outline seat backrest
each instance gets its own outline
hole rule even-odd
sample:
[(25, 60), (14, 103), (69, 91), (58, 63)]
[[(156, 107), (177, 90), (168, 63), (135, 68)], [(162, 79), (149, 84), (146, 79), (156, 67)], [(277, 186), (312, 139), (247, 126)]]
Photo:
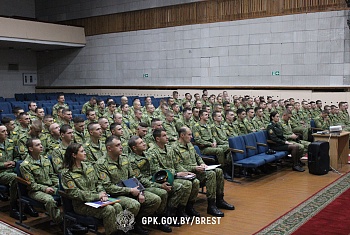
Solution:
[(202, 155), (198, 146), (197, 145), (193, 145), (197, 154), (201, 157)]
[[(267, 141), (264, 131), (257, 131), (259, 132), (254, 132), (254, 135), (256, 139), (256, 142), (259, 143), (265, 144), (267, 145)], [(268, 146), (263, 146), (260, 145), (256, 147), (258, 147), (258, 153), (264, 153), (269, 149)]]
[(246, 151), (245, 144), (244, 140), (242, 136), (238, 136), (234, 137), (230, 137), (228, 140), (229, 142), (229, 147), (233, 149), (243, 150), (243, 153), (238, 153), (231, 151), (233, 161), (237, 161), (242, 160), (245, 158), (246, 158)]
[(255, 148), (256, 149), (251, 149), (247, 148), (246, 150), (247, 152), (247, 156), (250, 157), (256, 155), (258, 153), (257, 150), (257, 145), (255, 137), (253, 133), (250, 133), (242, 136), (244, 140), (246, 146), (250, 146)]
[[(24, 185), (20, 183), (18, 183), (19, 195), (22, 196), (28, 196), (28, 191), (25, 185)], [(23, 160), (20, 160), (16, 162), (15, 169), (16, 173), (18, 177), (23, 178), (20, 170), (20, 165), (22, 164)]]
[(2, 113), (7, 114), (12, 114), (12, 108), (10, 103), (6, 102), (0, 102), (0, 110), (2, 110)]

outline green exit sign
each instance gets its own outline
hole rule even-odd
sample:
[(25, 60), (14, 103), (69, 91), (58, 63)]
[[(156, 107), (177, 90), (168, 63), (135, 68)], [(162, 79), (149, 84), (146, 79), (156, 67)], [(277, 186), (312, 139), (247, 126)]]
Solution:
[(150, 74), (147, 73), (143, 74), (144, 79), (145, 78), (148, 78), (150, 76), (148, 75)]
[(280, 75), (280, 71), (272, 71), (272, 76), (279, 76)]

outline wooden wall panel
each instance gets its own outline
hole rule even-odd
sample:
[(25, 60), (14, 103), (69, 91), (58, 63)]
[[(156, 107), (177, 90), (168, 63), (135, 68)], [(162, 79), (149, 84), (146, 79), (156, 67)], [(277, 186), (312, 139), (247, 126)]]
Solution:
[(60, 22), (65, 24), (85, 27), (86, 36), (111, 33), (160, 28), (196, 24), (210, 23), (246, 19), (282, 15), (324, 11), (348, 9), (344, 0), (214, 0), (210, 1), (205, 1), (141, 10), (129, 12), (119, 13), (103, 16), (99, 16)]

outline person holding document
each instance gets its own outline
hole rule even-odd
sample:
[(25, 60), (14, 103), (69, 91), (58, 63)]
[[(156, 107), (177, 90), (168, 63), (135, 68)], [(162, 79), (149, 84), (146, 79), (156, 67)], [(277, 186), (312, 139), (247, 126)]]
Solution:
[(68, 146), (64, 158), (64, 168), (62, 171), (62, 185), (65, 191), (72, 200), (73, 208), (75, 212), (81, 215), (91, 216), (103, 220), (103, 224), (107, 235), (112, 234), (117, 232), (116, 216), (123, 210), (120, 204), (116, 203), (98, 208), (91, 207), (85, 204), (87, 202), (91, 202), (100, 200), (104, 202), (108, 201), (108, 196), (106, 192), (97, 189), (101, 189), (98, 184), (98, 177), (93, 166), (88, 162), (86, 162), (86, 154), (84, 149), (80, 143), (73, 143)]
[(207, 213), (214, 216), (223, 217), (224, 213), (218, 209), (224, 209), (233, 210), (236, 208), (232, 205), (231, 205), (224, 200), (224, 178), (222, 169), (218, 168), (218, 167), (212, 170), (206, 170), (207, 166), (196, 152), (191, 142), (192, 132), (189, 128), (185, 126), (179, 129), (179, 139), (176, 144), (173, 145), (175, 154), (180, 160), (179, 164), (187, 170), (196, 174), (197, 178), (202, 182), (206, 180), (207, 195), (208, 201)]

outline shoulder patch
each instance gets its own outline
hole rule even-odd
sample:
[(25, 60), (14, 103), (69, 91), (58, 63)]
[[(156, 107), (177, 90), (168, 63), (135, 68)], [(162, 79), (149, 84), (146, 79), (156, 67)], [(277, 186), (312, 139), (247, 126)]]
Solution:
[(100, 179), (102, 179), (102, 180), (106, 178), (106, 173), (102, 172), (100, 172)]
[(67, 184), (68, 188), (71, 188), (69, 189), (75, 188), (75, 183), (72, 181), (68, 181)]
[(273, 134), (273, 130), (271, 128), (269, 131), (270, 134)]
[(30, 178), (29, 174), (24, 174), (24, 176), (23, 176), (26, 181), (29, 181), (30, 179)]

